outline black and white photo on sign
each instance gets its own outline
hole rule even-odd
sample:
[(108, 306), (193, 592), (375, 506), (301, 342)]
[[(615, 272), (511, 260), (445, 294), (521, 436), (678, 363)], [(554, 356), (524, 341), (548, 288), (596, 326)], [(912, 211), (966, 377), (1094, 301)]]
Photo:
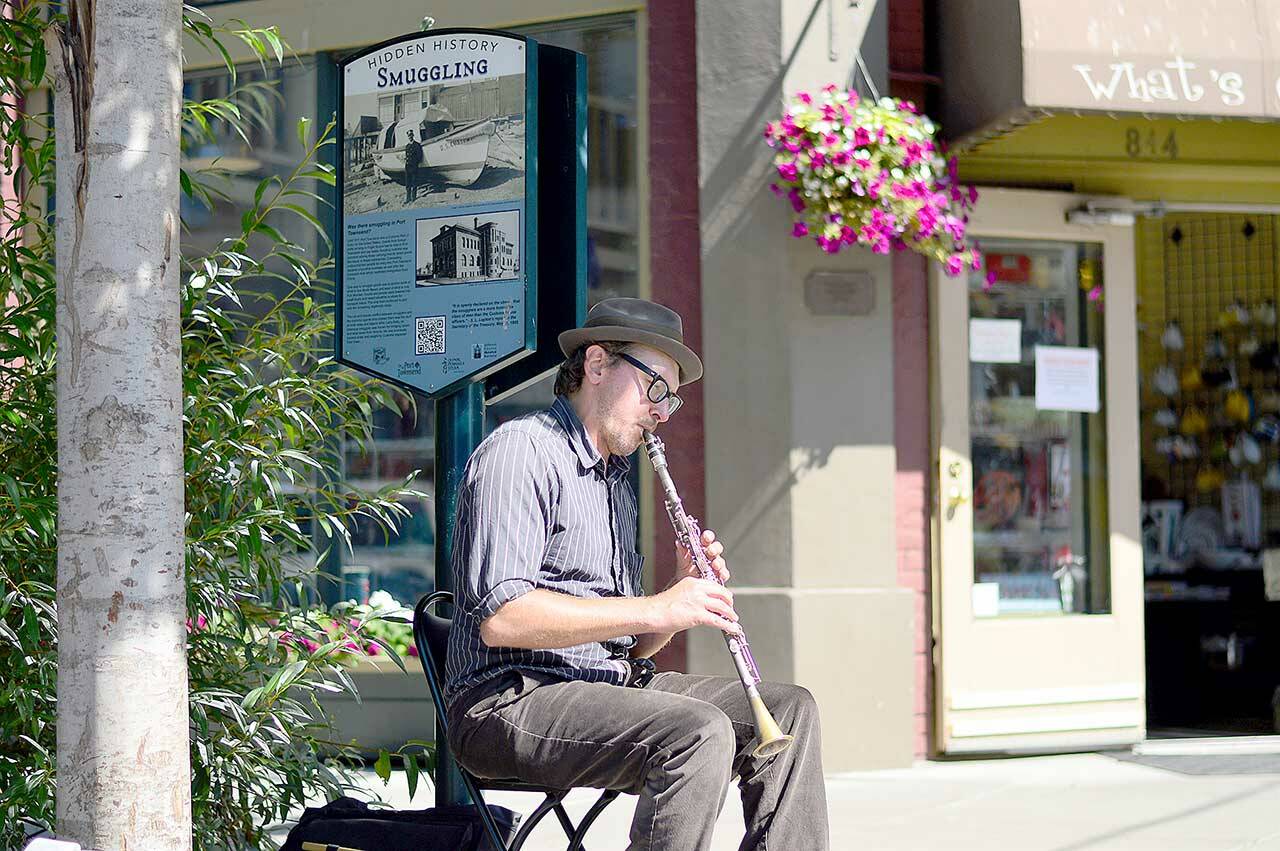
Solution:
[(477, 204), (518, 199), (524, 197), (525, 105), (524, 74), (511, 74), (448, 84), (436, 84), (388, 92), (375, 92), (347, 95), (344, 105), (344, 211), (349, 214)]
[(520, 274), (520, 214), (518, 210), (419, 219), (416, 224), (416, 284), (421, 287), (439, 285), (517, 279)]

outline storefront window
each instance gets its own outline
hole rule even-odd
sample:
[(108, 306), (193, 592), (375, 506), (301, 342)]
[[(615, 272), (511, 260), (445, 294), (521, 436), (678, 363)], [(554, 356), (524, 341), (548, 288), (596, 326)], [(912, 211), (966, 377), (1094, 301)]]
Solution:
[[(588, 98), (587, 134), (588, 140), (587, 250), (588, 306), (608, 297), (639, 296), (639, 194), (638, 65), (635, 19), (631, 14), (536, 25), (516, 29), (540, 42), (582, 52), (587, 58)], [(554, 378), (548, 378), (489, 408), (486, 425), (488, 430), (515, 416), (549, 406), (553, 400)]]
[[(294, 128), (303, 116), (316, 121), (317, 65), (316, 57), (302, 57), (279, 66), (250, 64), (238, 67), (235, 82), (224, 69), (187, 72), (184, 81), (184, 95), (191, 100), (230, 99), (241, 110), (244, 138), (225, 121), (209, 120), (216, 139), (189, 141), (182, 167), (225, 196), (210, 209), (183, 196), (181, 210), (186, 229), (181, 237), (184, 255), (203, 254), (215, 249), (224, 238), (240, 232), (241, 213), (250, 205), (259, 182), (269, 176), (285, 177), (296, 166), (303, 153)], [(282, 215), (269, 220), (286, 237), (313, 252), (318, 249), (318, 238), (311, 227), (293, 215)]]
[(1100, 245), (1009, 240), (984, 240), (986, 268), (970, 275), (970, 423), (973, 472), (973, 511), (974, 615), (1102, 614), (1110, 610), (1109, 547), (1106, 508), (1106, 455), (1103, 371), (1103, 311)]

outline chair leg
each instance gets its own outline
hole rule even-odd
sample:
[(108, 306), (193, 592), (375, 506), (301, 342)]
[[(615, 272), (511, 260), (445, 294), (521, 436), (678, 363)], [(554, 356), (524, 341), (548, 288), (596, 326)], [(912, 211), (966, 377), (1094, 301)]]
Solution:
[(586, 833), (596, 819), (612, 801), (616, 799), (620, 794), (619, 790), (606, 789), (584, 816), (572, 837), (567, 851), (586, 851), (584, 843)]
[(547, 792), (544, 799), (533, 813), (526, 819), (507, 851), (519, 851), (539, 821), (549, 812), (559, 807), (566, 793), (562, 792)]
[[(468, 772), (462, 771), (461, 777), (474, 805), (476, 806), (485, 830), (489, 837), (491, 851), (513, 851), (508, 849), (499, 829), (472, 776)], [(513, 848), (519, 848), (518, 842)]]
[(576, 830), (576, 828), (569, 816), (562, 803), (556, 805), (554, 810), (558, 820), (567, 837), (571, 840)]

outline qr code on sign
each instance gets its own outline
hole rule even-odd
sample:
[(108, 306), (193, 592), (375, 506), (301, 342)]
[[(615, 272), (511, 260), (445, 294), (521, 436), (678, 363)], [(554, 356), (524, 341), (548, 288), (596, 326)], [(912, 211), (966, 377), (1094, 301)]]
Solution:
[(445, 316), (430, 316), (428, 317), (416, 317), (415, 322), (416, 342), (415, 340), (415, 355), (445, 354)]

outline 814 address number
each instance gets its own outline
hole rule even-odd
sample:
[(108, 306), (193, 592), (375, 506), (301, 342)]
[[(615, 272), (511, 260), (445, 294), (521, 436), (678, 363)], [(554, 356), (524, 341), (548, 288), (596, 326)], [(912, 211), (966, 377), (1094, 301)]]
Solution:
[(1159, 133), (1153, 128), (1142, 129), (1131, 127), (1126, 129), (1124, 147), (1126, 155), (1133, 159), (1163, 159), (1178, 160), (1179, 152), (1176, 130), (1169, 130), (1165, 133)]

